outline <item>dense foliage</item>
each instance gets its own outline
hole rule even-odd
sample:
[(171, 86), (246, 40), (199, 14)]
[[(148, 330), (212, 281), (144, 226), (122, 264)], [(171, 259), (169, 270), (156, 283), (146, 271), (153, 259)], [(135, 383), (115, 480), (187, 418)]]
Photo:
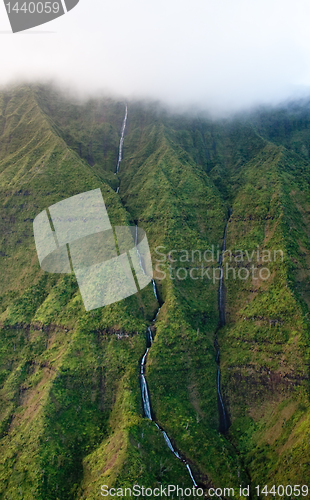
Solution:
[[(7, 500), (90, 499), (100, 498), (100, 486), (129, 487), (136, 483), (150, 487), (171, 484), (193, 486), (184, 465), (169, 451), (159, 430), (143, 416), (139, 382), (139, 363), (146, 347), (146, 330), (150, 324), (156, 337), (147, 360), (146, 373), (155, 420), (165, 429), (182, 456), (187, 459), (200, 486), (233, 487), (239, 497), (239, 485), (269, 484), (306, 484), (310, 471), (309, 376), (310, 228), (310, 111), (307, 103), (296, 103), (285, 109), (263, 109), (249, 115), (221, 121), (198, 116), (173, 115), (154, 103), (129, 102), (123, 162), (118, 176), (114, 175), (125, 103), (102, 98), (79, 103), (53, 88), (36, 85), (8, 89), (0, 93), (0, 194), (2, 206), (0, 240), (1, 273), (0, 292), (0, 394), (0, 497)], [(32, 224), (34, 217), (48, 206), (72, 195), (100, 187), (113, 225), (137, 224), (148, 233), (160, 303), (156, 301), (151, 284), (135, 295), (114, 304), (86, 313), (74, 275), (53, 275), (40, 270), (34, 243)], [(214, 338), (218, 323), (218, 279), (207, 274), (207, 267), (218, 268), (216, 252), (221, 248), (224, 228), (229, 217), (224, 265), (231, 268), (225, 280), (226, 325), (218, 331), (223, 395), (231, 426), (224, 436), (219, 431)], [(203, 258), (204, 252), (214, 250), (213, 263)], [(152, 320), (161, 304), (155, 324)]]

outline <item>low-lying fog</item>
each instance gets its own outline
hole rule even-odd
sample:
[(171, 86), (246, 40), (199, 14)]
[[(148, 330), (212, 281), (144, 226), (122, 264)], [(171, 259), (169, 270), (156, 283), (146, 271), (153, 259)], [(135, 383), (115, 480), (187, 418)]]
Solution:
[(98, 90), (130, 97), (148, 97), (162, 100), (181, 107), (193, 105), (219, 113), (238, 110), (262, 103), (276, 103), (291, 97), (297, 97), (310, 91), (310, 2), (281, 0), (153, 0), (117, 0), (99, 1), (81, 0), (75, 8), (62, 17), (29, 31), (12, 34), (3, 2), (0, 6), (0, 42), (2, 42), (0, 84), (5, 84), (18, 79), (25, 81), (53, 79), (61, 84), (72, 87), (83, 93), (91, 93)]

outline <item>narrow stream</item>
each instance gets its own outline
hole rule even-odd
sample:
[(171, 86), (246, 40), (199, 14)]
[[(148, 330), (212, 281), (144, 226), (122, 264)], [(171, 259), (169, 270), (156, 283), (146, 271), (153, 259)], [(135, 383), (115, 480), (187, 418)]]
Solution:
[[(119, 152), (117, 165), (115, 174), (118, 174), (120, 166), (121, 160), (122, 162), (123, 147), (124, 139), (126, 124), (127, 124), (128, 110), (127, 104), (126, 103), (125, 114), (121, 131), (121, 136), (119, 146)], [(119, 187), (118, 187), (116, 192), (118, 193), (119, 189)]]
[(214, 343), (216, 351), (216, 362), (218, 366), (217, 375), (217, 382), (218, 404), (219, 410), (220, 430), (222, 433), (226, 433), (229, 427), (229, 424), (223, 400), (221, 392), (221, 386), (220, 382), (221, 378), (220, 363), (220, 351), (218, 341), (217, 333), (220, 328), (225, 325), (225, 308), (224, 285), (223, 256), (226, 249), (226, 243), (227, 229), (230, 217), (232, 213), (232, 209), (229, 210), (228, 219), (224, 231), (222, 249), (219, 261), (220, 273), (220, 277), (218, 295), (219, 320), (218, 327), (215, 333), (215, 338)]
[[(148, 326), (147, 337), (147, 347), (140, 364), (140, 372), (141, 390), (143, 409), (146, 418), (153, 422), (161, 432), (167, 445), (171, 451), (179, 460), (183, 462), (187, 469), (194, 486), (198, 487), (189, 464), (182, 458), (178, 452), (173, 446), (166, 432), (153, 420), (152, 415), (150, 397), (147, 383), (145, 375), (145, 367), (148, 353), (153, 343), (152, 330)], [(216, 361), (218, 365), (217, 380), (217, 388), (220, 413), (220, 430), (225, 433), (228, 429), (228, 422), (220, 388), (220, 352), (217, 337), (217, 332), (216, 330), (214, 343), (216, 350)], [(219, 287), (219, 328), (225, 324), (225, 311), (224, 288), (223, 263), (223, 254), (225, 250), (228, 220), (224, 231), (222, 253), (220, 257), (219, 264), (221, 272)], [(124, 138), (128, 115), (128, 109), (126, 105), (120, 140), (118, 161), (115, 174), (119, 173), (120, 164), (122, 160)], [(140, 253), (138, 249), (138, 227), (136, 226), (135, 244), (137, 251), (141, 268), (144, 274), (145, 274)], [(159, 303), (155, 280), (152, 278), (153, 293)], [(159, 307), (153, 320), (154, 325), (161, 307)], [(119, 194), (119, 185), (116, 191)], [(229, 218), (232, 212), (230, 209)]]
[[(175, 450), (166, 432), (153, 420), (152, 416), (150, 398), (147, 383), (145, 376), (145, 366), (147, 357), (149, 350), (153, 343), (153, 338), (151, 330), (149, 326), (147, 333), (147, 347), (140, 364), (140, 369), (141, 391), (143, 407), (145, 417), (154, 422), (157, 428), (161, 431), (167, 445), (171, 451), (179, 460), (183, 462), (187, 469), (191, 479), (195, 487), (198, 486), (194, 478), (189, 464), (179, 454), (177, 450)], [(126, 104), (125, 114), (121, 132), (121, 137), (119, 145), (119, 152), (118, 161), (115, 174), (119, 173), (120, 164), (122, 160), (122, 156), (125, 130), (128, 116), (128, 109)], [(141, 256), (138, 247), (138, 228), (136, 224), (135, 241), (135, 245), (136, 247), (140, 265), (143, 273), (145, 274), (145, 270), (144, 270)], [(154, 295), (158, 303), (159, 303), (155, 280), (152, 278), (152, 283)], [(153, 321), (154, 324), (161, 308), (159, 306)], [(119, 191), (119, 187), (118, 185), (116, 192), (118, 195)]]
[[(153, 420), (151, 410), (150, 398), (147, 383), (145, 377), (145, 367), (147, 355), (153, 342), (153, 338), (152, 333), (149, 326), (147, 334), (147, 347), (145, 352), (142, 358), (140, 366), (141, 386), (142, 400), (144, 413), (147, 418), (155, 423), (156, 427), (161, 431), (167, 445), (171, 451), (179, 460), (183, 462), (187, 469), (191, 479), (195, 487), (198, 486), (194, 478), (193, 474), (189, 465), (186, 460), (182, 458), (178, 452), (173, 446), (166, 432)], [(156, 281), (152, 280), (153, 289), (155, 298), (156, 298), (158, 302), (158, 296), (155, 282)], [(160, 306), (153, 321), (154, 323), (160, 310)], [(141, 262), (140, 256), (139, 256), (141, 268), (143, 269)], [(138, 255), (140, 254), (136, 246)]]

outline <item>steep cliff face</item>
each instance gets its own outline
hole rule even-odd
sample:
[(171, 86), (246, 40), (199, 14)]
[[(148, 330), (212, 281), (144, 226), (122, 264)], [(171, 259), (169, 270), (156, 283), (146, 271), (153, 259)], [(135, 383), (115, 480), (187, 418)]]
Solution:
[[(227, 254), (225, 260), (230, 277), (226, 282), (228, 323), (221, 333), (222, 355), (225, 390), (233, 424), (230, 433), (244, 457), (253, 482), (275, 483), (305, 480), (308, 460), (307, 443), (309, 435), (309, 382), (308, 351), (309, 339), (307, 275), (309, 271), (307, 261), (309, 252), (308, 226), (303, 211), (309, 197), (309, 168), (304, 160), (281, 147), (268, 145), (266, 150), (243, 168), (241, 173), (242, 185), (234, 201), (233, 211), (228, 230), (228, 244), (232, 251), (232, 256)], [(233, 279), (233, 273), (240, 273), (243, 277), (249, 274), (249, 279)], [(249, 254), (240, 259), (240, 251), (248, 250)]]
[[(41, 86), (23, 86), (0, 93), (0, 196), (2, 201), (0, 254), (1, 275), (6, 277), (0, 284), (1, 323), (0, 352), (1, 402), (1, 494), (3, 498), (48, 499), (98, 498), (101, 485), (129, 487), (136, 483), (150, 487), (171, 484), (193, 487), (183, 464), (171, 453), (157, 427), (143, 416), (139, 383), (139, 363), (145, 350), (147, 329), (150, 325), (155, 339), (147, 357), (146, 373), (153, 415), (191, 467), (199, 486), (237, 487), (241, 484), (304, 484), (309, 473), (309, 366), (309, 178), (307, 111), (266, 111), (247, 117), (223, 122), (171, 115), (157, 105), (129, 102), (122, 165), (115, 176), (125, 103), (99, 98), (80, 104), (54, 89)], [(32, 222), (36, 215), (55, 202), (100, 187), (112, 225), (137, 224), (146, 231), (150, 245), (159, 302), (154, 295), (152, 284), (130, 298), (86, 313), (74, 275), (53, 275), (40, 270), (33, 237)], [(220, 350), (221, 388), (230, 427), (225, 435), (219, 433), (216, 350), (213, 341), (218, 325), (218, 254), (230, 208), (225, 255), (223, 260), (226, 324), (216, 332)], [(296, 112), (303, 116), (296, 126)]]

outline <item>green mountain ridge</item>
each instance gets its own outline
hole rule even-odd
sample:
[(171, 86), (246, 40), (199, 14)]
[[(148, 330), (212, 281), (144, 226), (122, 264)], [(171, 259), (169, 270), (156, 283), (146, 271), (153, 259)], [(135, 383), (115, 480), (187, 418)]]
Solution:
[[(239, 498), (239, 485), (251, 485), (251, 495), (255, 497), (255, 485), (306, 484), (309, 473), (309, 290), (309, 205), (308, 111), (297, 107), (292, 118), (290, 110), (260, 110), (244, 118), (218, 121), (172, 114), (153, 104), (128, 102), (128, 118), (120, 174), (114, 175), (125, 103), (102, 98), (76, 103), (53, 88), (34, 84), (0, 92), (0, 187), (2, 204), (0, 253), (3, 279), (0, 289), (0, 378), (1, 382), (0, 431), (0, 499), (96, 499), (102, 485), (123, 488), (138, 484), (153, 488), (170, 484), (192, 488), (192, 482), (184, 465), (169, 450), (160, 431), (143, 414), (139, 382), (139, 363), (145, 350), (148, 325), (156, 336), (147, 358), (146, 374), (154, 417), (189, 464), (198, 483), (206, 492), (209, 487), (233, 487)], [(152, 321), (159, 307), (150, 284), (131, 298), (85, 313), (75, 276), (49, 274), (40, 270), (34, 243), (32, 223), (37, 214), (58, 201), (95, 188), (101, 189), (112, 225), (137, 224), (146, 231), (150, 245), (157, 288), (162, 307), (154, 325)], [(225, 283), (226, 325), (218, 330), (222, 393), (231, 426), (226, 435), (219, 433), (216, 353), (213, 339), (218, 325), (218, 279), (190, 279), (191, 268), (219, 267), (216, 259), (210, 264), (200, 258), (208, 248), (220, 249), (230, 206), (224, 266), (231, 268)], [(241, 249), (256, 258), (238, 261)], [(250, 279), (232, 279), (241, 269)], [(263, 279), (259, 273), (268, 266), (270, 279)], [(250, 274), (254, 259), (256, 275)]]

